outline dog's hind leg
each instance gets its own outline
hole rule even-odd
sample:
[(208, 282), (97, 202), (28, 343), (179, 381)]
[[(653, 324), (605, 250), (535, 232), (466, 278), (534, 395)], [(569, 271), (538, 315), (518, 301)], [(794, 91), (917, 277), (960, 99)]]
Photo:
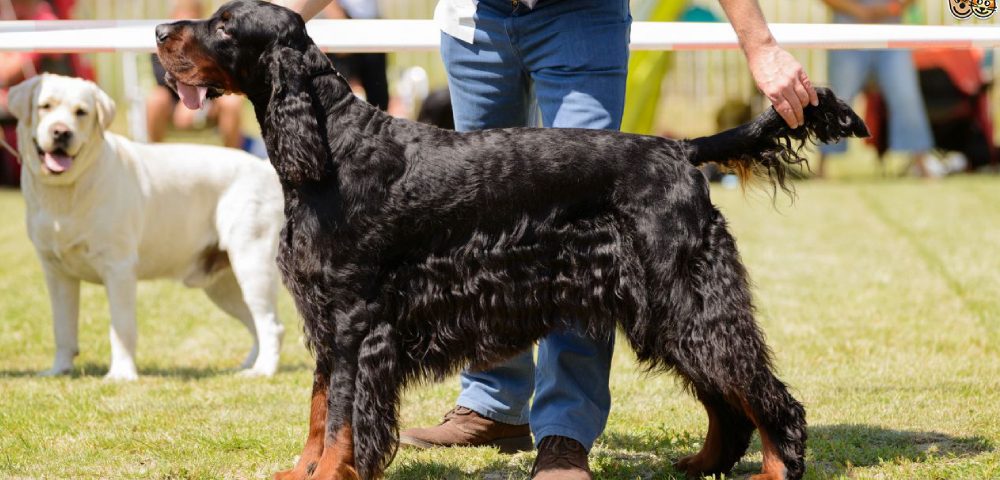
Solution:
[(672, 245), (646, 256), (646, 282), (648, 286), (649, 320), (624, 326), (640, 358), (654, 365), (674, 369), (703, 402), (709, 417), (709, 432), (702, 452), (679, 461), (678, 467), (692, 475), (726, 473), (745, 452), (752, 429), (756, 427), (762, 437), (764, 460), (762, 479), (797, 479), (803, 476), (806, 429), (804, 410), (772, 372), (768, 349), (754, 319), (749, 284), (734, 242), (721, 215), (714, 207), (696, 214), (680, 211), (677, 215), (703, 219), (701, 231), (693, 231), (689, 222), (663, 222), (659, 231), (639, 228), (658, 236), (658, 241), (644, 246), (645, 252), (651, 252), (650, 245)]
[(264, 238), (246, 238), (235, 236), (230, 241), (230, 248), (228, 252), (230, 263), (240, 288), (242, 299), (251, 315), (259, 349), (259, 353), (251, 368), (241, 374), (250, 376), (270, 376), (276, 373), (279, 365), (280, 351), (284, 330), (277, 313), (278, 270), (274, 263), (274, 256), (272, 240)]
[[(806, 434), (804, 409), (788, 392), (784, 384), (773, 375), (766, 364), (757, 366), (758, 371), (751, 374), (751, 378), (728, 385), (712, 385), (713, 380), (725, 377), (708, 362), (700, 366), (693, 363), (675, 368), (694, 387), (708, 414), (709, 428), (702, 451), (677, 461), (676, 467), (690, 476), (713, 475), (729, 472), (746, 451), (752, 432), (756, 427), (761, 439), (763, 460), (761, 474), (753, 476), (753, 480), (771, 480), (800, 479), (804, 473), (804, 455)], [(735, 357), (733, 361), (745, 361), (751, 359)], [(707, 374), (714, 377), (704, 383)], [(744, 368), (735, 365), (734, 370)]]
[(706, 410), (709, 422), (707, 434), (701, 450), (696, 454), (684, 457), (675, 464), (676, 468), (684, 472), (689, 476), (716, 475), (728, 473), (747, 450), (755, 425), (739, 410), (734, 409), (720, 394), (700, 391), (696, 394)]
[(214, 282), (204, 288), (206, 294), (213, 303), (225, 312), (241, 322), (252, 336), (253, 342), (252, 348), (240, 366), (240, 370), (250, 368), (258, 358), (259, 342), (252, 315), (243, 298), (242, 292), (236, 278), (230, 268), (226, 272), (221, 272)]
[(329, 374), (328, 369), (317, 365), (313, 383), (307, 440), (296, 464), (292, 469), (276, 473), (273, 478), (277, 480), (306, 480), (316, 467), (323, 452), (326, 428)]

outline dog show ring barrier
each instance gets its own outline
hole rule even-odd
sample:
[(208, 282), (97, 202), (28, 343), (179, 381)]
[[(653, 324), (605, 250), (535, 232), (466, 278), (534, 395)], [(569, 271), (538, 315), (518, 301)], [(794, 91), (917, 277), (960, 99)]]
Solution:
[[(787, 48), (842, 49), (870, 49), (936, 47), (966, 48), (971, 47), (1000, 48), (1000, 26), (934, 26), (855, 24), (812, 24), (772, 23), (769, 27), (778, 43)], [(0, 21), (0, 51), (18, 51), (64, 53), (105, 52), (150, 52), (155, 51), (154, 26), (171, 20), (65, 20), (61, 21)], [(438, 49), (441, 32), (432, 20), (312, 20), (308, 25), (313, 40), (324, 50), (330, 52), (378, 52), (425, 51)], [(631, 50), (701, 50), (738, 48), (737, 37), (729, 23), (657, 22), (634, 22), (632, 26)]]

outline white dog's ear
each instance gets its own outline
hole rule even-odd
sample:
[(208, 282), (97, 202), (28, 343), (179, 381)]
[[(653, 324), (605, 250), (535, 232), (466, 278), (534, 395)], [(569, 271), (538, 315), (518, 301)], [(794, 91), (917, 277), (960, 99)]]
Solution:
[(20, 120), (24, 120), (30, 117), (34, 95), (41, 78), (39, 75), (26, 80), (10, 88), (7, 100), (9, 109), (13, 116)]
[(97, 112), (97, 119), (104, 130), (108, 129), (112, 123), (116, 110), (116, 105), (113, 99), (97, 85), (92, 82), (91, 83), (94, 89), (94, 95)]

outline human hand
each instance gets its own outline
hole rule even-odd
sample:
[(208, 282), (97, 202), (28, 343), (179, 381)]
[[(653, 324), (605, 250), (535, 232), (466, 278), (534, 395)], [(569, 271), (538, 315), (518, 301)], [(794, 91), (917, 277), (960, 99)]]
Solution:
[(796, 128), (804, 123), (803, 109), (807, 104), (818, 105), (818, 96), (802, 66), (793, 56), (776, 44), (772, 44), (748, 52), (747, 58), (751, 73), (758, 87), (771, 102), (777, 112), (791, 128)]

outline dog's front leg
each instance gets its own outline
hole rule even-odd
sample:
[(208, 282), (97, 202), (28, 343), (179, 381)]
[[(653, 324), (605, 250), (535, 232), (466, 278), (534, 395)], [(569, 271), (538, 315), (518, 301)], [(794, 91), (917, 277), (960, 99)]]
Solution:
[(78, 323), (80, 292), (80, 283), (79, 279), (71, 277), (55, 266), (47, 262), (43, 262), (43, 268), (51, 305), (56, 352), (52, 367), (48, 370), (41, 372), (41, 376), (49, 376), (67, 373), (72, 370), (74, 357), (79, 353), (78, 336)]
[(115, 266), (108, 270), (103, 278), (109, 302), (111, 317), (110, 339), (112, 356), (110, 369), (104, 378), (110, 380), (134, 380), (138, 377), (134, 359), (137, 340), (136, 321), (136, 298), (137, 280), (133, 266), (129, 264)]
[(317, 467), (324, 449), (327, 416), (329, 369), (324, 368), (322, 364), (318, 364), (314, 376), (307, 439), (300, 456), (294, 468), (277, 473), (273, 476), (273, 480), (305, 480)]
[(347, 360), (330, 362), (332, 368), (327, 395), (327, 407), (326, 428), (322, 455), (318, 462), (312, 478), (316, 480), (360, 480), (355, 464), (352, 413), (357, 366), (353, 361)]

